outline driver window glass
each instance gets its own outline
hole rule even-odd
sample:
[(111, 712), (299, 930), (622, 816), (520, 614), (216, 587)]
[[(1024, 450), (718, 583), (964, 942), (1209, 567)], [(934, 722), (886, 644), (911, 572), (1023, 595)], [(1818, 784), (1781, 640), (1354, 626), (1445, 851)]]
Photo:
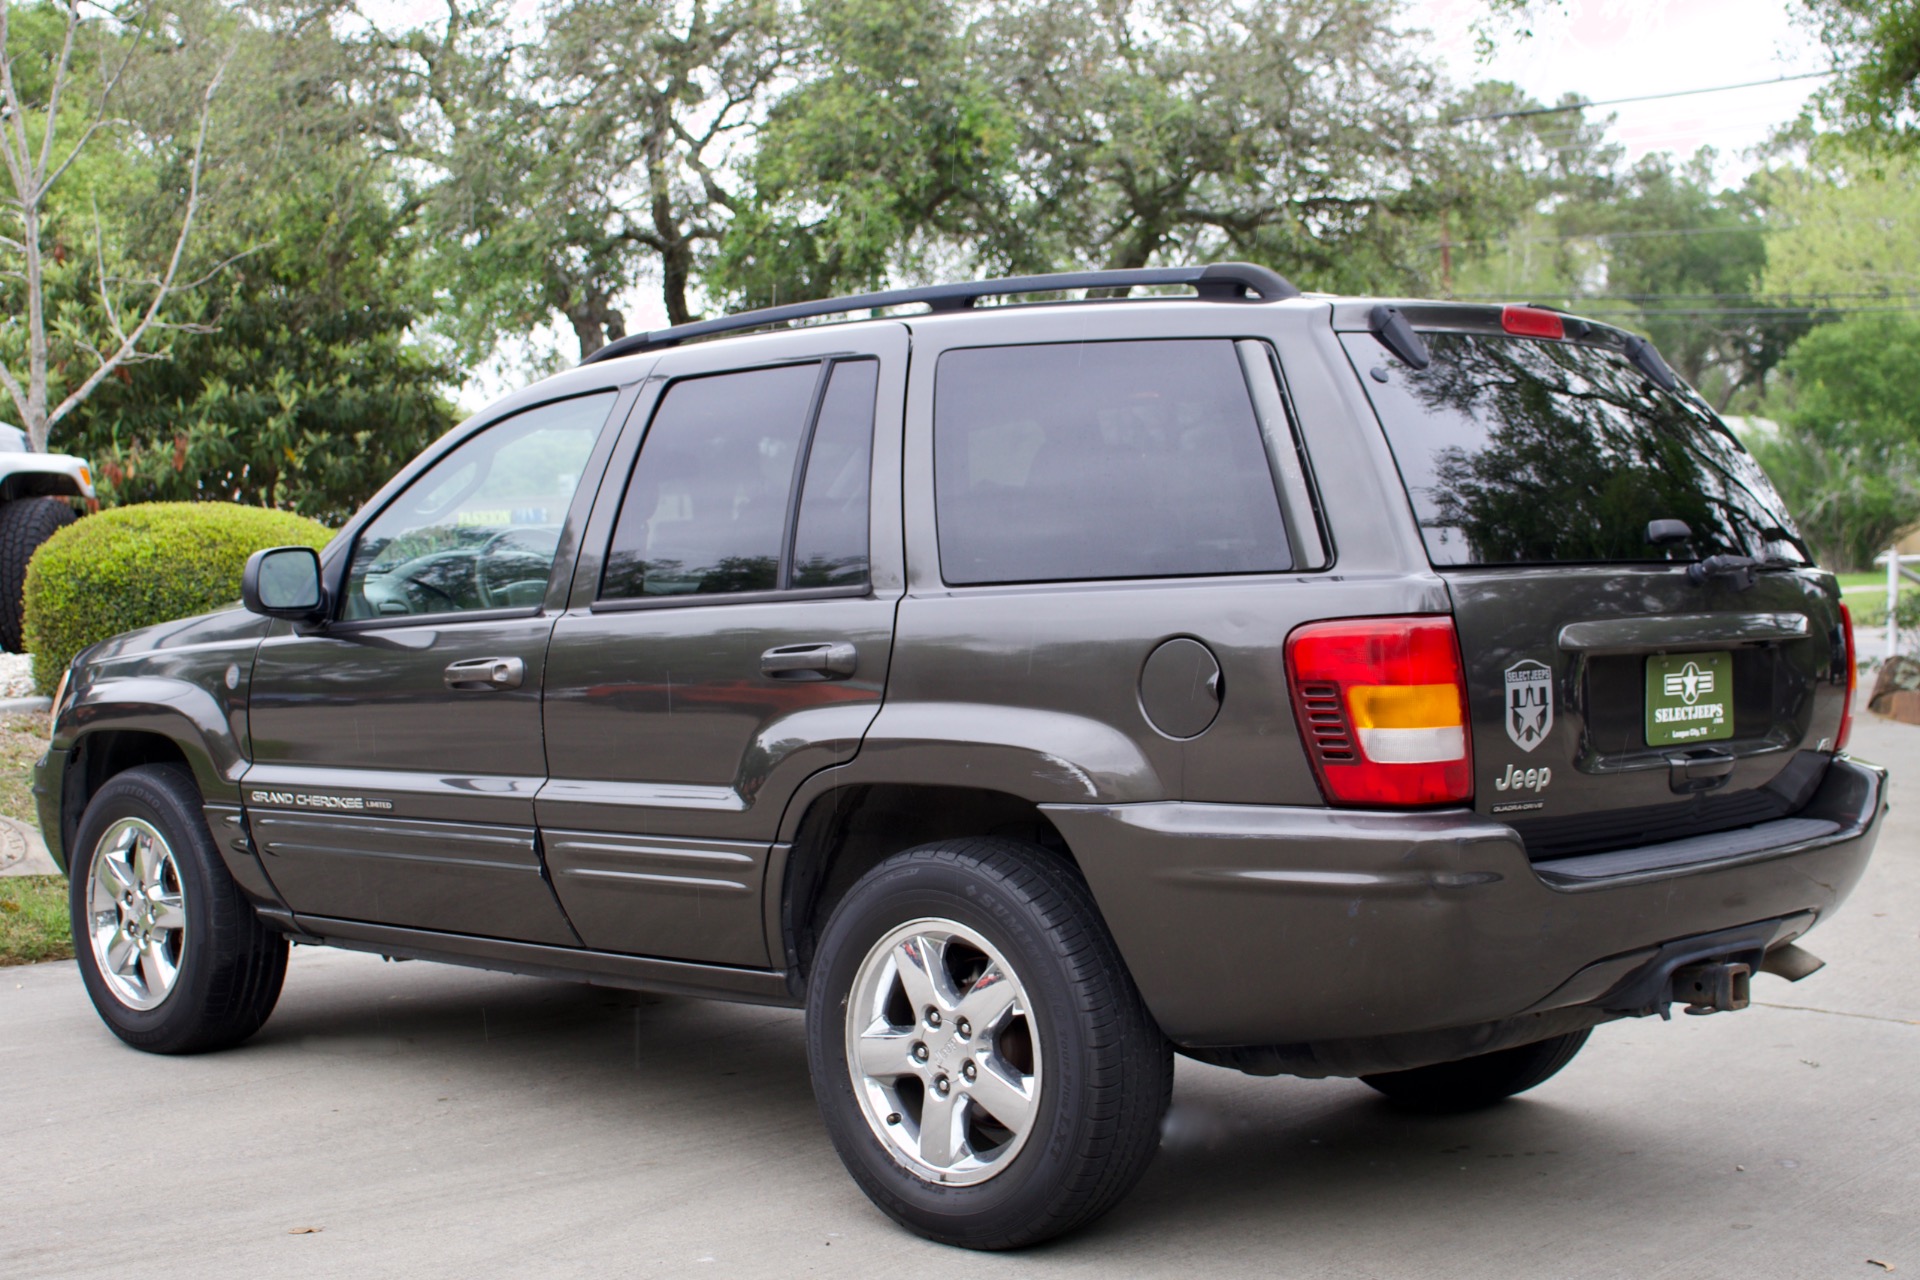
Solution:
[(564, 520), (595, 441), (618, 395), (610, 392), (545, 405), (504, 420), (462, 444), (428, 470), (362, 531), (349, 568), (343, 618), (358, 619), (539, 606), (544, 597)]

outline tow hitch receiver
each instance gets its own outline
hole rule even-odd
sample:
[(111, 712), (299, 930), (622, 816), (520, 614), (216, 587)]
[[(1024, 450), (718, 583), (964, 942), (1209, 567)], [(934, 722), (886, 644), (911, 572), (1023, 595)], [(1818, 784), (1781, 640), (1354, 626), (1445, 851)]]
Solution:
[(1673, 1000), (1687, 1002), (1686, 1013), (1692, 1016), (1745, 1009), (1750, 1003), (1751, 966), (1743, 962), (1714, 961), (1683, 966), (1674, 971), (1672, 981)]

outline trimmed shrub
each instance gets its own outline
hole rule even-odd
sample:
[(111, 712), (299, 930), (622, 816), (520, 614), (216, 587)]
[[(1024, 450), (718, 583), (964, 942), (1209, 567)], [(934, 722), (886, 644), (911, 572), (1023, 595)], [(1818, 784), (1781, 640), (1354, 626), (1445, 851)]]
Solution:
[(224, 503), (148, 503), (108, 509), (59, 530), (40, 547), (28, 565), (23, 595), (25, 648), (33, 655), (36, 685), (50, 695), (75, 654), (92, 644), (124, 632), (217, 609), (238, 601), (244, 562), (253, 551), (277, 545), (325, 545), (333, 533), (313, 520), (281, 511)]

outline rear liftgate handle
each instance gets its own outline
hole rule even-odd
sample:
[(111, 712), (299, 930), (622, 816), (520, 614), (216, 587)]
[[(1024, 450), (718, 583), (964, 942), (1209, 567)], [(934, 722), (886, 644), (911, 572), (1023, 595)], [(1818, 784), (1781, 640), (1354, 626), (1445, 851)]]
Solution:
[(817, 642), (776, 647), (761, 654), (761, 673), (769, 678), (793, 681), (811, 681), (850, 678), (857, 670), (858, 658), (856, 647), (848, 642)]
[(444, 677), (447, 688), (458, 691), (479, 691), (507, 690), (520, 687), (524, 679), (525, 663), (520, 657), (493, 657), (456, 661), (445, 668)]
[(1691, 750), (1667, 755), (1670, 789), (1677, 794), (1692, 794), (1713, 790), (1726, 783), (1734, 770), (1736, 759), (1731, 753), (1712, 748), (1696, 748)]

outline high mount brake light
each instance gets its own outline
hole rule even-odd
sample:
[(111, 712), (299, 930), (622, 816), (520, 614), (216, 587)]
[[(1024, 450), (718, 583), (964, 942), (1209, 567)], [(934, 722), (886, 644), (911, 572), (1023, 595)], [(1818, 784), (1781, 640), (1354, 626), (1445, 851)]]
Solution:
[(1502, 308), (1502, 327), (1506, 332), (1520, 336), (1560, 339), (1565, 338), (1565, 323), (1563, 317), (1556, 313), (1532, 307), (1516, 305), (1507, 305)]
[(1850, 609), (1843, 603), (1840, 608), (1844, 636), (1846, 669), (1845, 694), (1840, 725), (1833, 748), (1836, 752), (1843, 751), (1848, 744), (1853, 721), (1853, 705), (1856, 695), (1858, 679), (1857, 656), (1854, 627)]
[(1311, 624), (1296, 629), (1286, 641), (1286, 662), (1297, 724), (1324, 797), (1339, 805), (1397, 807), (1462, 803), (1472, 799), (1472, 769), (1462, 662), (1452, 619), (1440, 617), (1389, 617)]

